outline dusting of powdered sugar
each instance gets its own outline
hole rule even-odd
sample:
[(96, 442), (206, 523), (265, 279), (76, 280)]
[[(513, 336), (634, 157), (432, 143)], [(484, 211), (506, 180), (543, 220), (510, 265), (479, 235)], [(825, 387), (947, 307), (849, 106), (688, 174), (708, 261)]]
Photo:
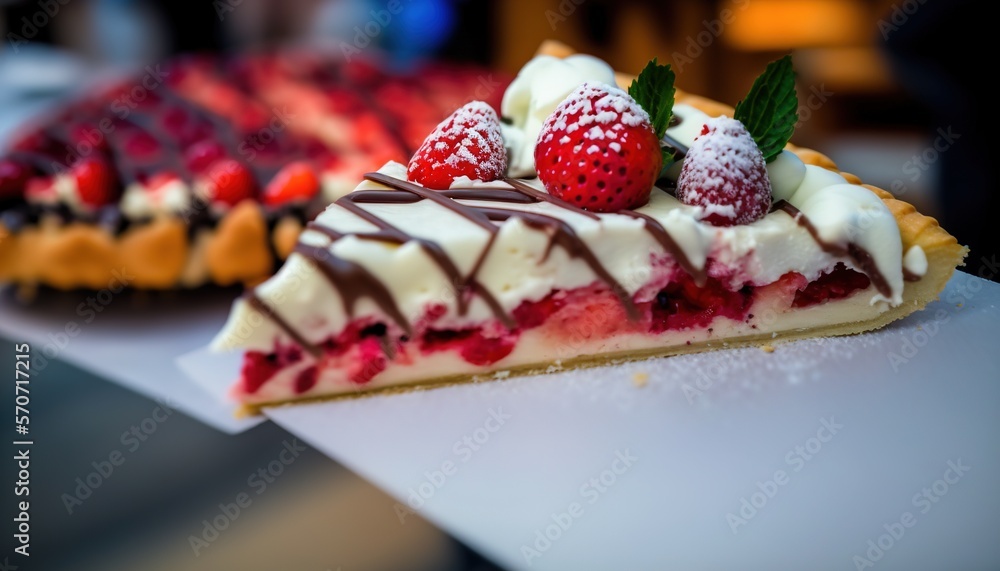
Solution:
[(740, 121), (724, 116), (708, 120), (701, 135), (695, 139), (684, 159), (678, 183), (677, 197), (684, 203), (703, 207), (704, 218), (713, 214), (738, 224), (747, 224), (765, 216), (770, 205), (771, 188), (762, 154), (747, 129)]
[[(493, 108), (483, 101), (472, 101), (459, 109), (437, 126), (424, 144), (438, 153), (449, 149), (449, 141), (458, 141), (458, 145), (442, 160), (436, 160), (432, 165), (432, 169), (444, 166), (455, 169), (470, 164), (480, 180), (493, 180), (502, 176), (507, 166), (506, 153), (499, 125), (499, 119)], [(422, 154), (423, 146), (416, 154)]]
[(566, 97), (547, 120), (545, 126), (540, 133), (539, 142), (551, 142), (553, 130), (570, 134), (584, 128), (583, 137), (586, 142), (618, 138), (618, 133), (624, 126), (637, 127), (650, 124), (650, 118), (647, 112), (623, 90), (600, 82), (584, 82)]

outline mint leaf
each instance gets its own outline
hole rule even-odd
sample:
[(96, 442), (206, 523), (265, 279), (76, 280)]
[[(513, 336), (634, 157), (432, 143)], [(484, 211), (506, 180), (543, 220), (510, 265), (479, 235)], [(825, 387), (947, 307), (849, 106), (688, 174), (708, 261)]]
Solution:
[(787, 55), (779, 60), (769, 63), (765, 70), (754, 82), (749, 93), (735, 108), (734, 118), (742, 122), (751, 134), (761, 151), (767, 163), (775, 159), (790, 139), (798, 118), (798, 101), (795, 89), (795, 73), (792, 66), (791, 56)]
[(628, 93), (650, 116), (653, 128), (657, 138), (662, 138), (665, 133), (671, 118), (675, 95), (675, 89), (674, 85), (675, 75), (669, 64), (665, 65), (659, 65), (655, 57), (646, 66), (629, 87)]

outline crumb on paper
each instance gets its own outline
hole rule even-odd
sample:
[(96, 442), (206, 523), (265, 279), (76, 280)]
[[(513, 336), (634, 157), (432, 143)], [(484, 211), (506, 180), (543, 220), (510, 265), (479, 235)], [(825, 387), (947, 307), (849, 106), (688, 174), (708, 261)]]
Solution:
[(649, 378), (649, 374), (644, 372), (637, 372), (633, 374), (632, 379), (633, 385), (640, 388), (646, 386)]
[(765, 345), (760, 348), (766, 353), (772, 353), (775, 351), (775, 347), (772, 345)]

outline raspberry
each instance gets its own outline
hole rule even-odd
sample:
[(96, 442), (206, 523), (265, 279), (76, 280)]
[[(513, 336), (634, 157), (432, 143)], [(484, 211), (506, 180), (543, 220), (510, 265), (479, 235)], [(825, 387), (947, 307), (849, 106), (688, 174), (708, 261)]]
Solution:
[(447, 190), (456, 179), (464, 176), (474, 180), (486, 182), (502, 178), (507, 168), (506, 152), (500, 130), (500, 122), (494, 110), (487, 104), (481, 101), (473, 101), (460, 108), (438, 125), (426, 139), (410, 160), (407, 171), (408, 179), (431, 189)]
[(641, 206), (646, 203), (662, 166), (662, 158), (659, 144), (647, 113), (625, 91), (600, 83), (586, 82), (567, 97), (548, 118), (540, 131), (534, 155), (539, 178), (549, 193), (582, 208), (598, 212), (612, 212)]
[(751, 223), (764, 217), (771, 207), (771, 187), (762, 153), (743, 124), (737, 120), (722, 116), (709, 120), (685, 157), (677, 185), (676, 196), (682, 203), (703, 207), (702, 221), (717, 226), (730, 226)]

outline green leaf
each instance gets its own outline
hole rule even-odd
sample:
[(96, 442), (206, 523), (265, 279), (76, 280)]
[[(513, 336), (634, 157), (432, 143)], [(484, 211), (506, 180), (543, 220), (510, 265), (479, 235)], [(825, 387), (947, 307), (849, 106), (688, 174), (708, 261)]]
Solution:
[(735, 108), (734, 118), (742, 122), (751, 134), (761, 151), (766, 161), (770, 162), (779, 155), (791, 136), (798, 118), (798, 101), (795, 89), (795, 74), (792, 64), (791, 56), (787, 55), (779, 60), (769, 63), (764, 72), (755, 80), (749, 93)]
[(659, 65), (654, 57), (647, 65), (629, 87), (628, 93), (650, 116), (654, 131), (658, 139), (663, 137), (671, 119), (675, 95), (675, 89), (674, 85), (675, 75), (669, 64), (665, 65)]

